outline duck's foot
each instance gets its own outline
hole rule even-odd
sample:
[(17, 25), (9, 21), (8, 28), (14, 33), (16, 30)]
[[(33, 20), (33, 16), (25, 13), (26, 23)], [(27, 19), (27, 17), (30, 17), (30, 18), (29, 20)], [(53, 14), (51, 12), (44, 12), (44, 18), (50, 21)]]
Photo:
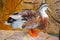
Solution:
[(28, 29), (28, 32), (31, 36), (36, 37), (38, 36), (38, 32), (40, 32), (40, 30), (36, 29)]

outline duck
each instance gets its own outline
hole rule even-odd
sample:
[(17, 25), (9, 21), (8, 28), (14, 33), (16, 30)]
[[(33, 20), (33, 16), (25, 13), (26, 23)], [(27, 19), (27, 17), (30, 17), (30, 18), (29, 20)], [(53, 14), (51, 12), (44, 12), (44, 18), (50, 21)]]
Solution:
[[(37, 23), (35, 24), (36, 27), (33, 26), (32, 28), (27, 28), (29, 29), (28, 32), (30, 35), (35, 37), (38, 36), (39, 32), (42, 30), (46, 30), (46, 28), (48, 26), (48, 19), (49, 19), (49, 17), (48, 14), (46, 13), (46, 10), (48, 10), (48, 5), (46, 3), (43, 3), (38, 10), (39, 13), (38, 13), (39, 15), (36, 18), (35, 20), (37, 20), (38, 24)], [(35, 29), (37, 26), (39, 29)], [(28, 26), (28, 27), (31, 27), (31, 26)], [(43, 31), (46, 32), (46, 31)], [(40, 30), (40, 29), (42, 29)]]
[[(48, 5), (47, 4), (43, 4), (43, 6), (42, 4), (38, 10), (39, 12), (39, 16), (36, 16), (37, 13), (35, 11), (31, 10), (26, 10), (22, 12), (14, 13), (12, 16), (11, 14), (6, 22), (5, 20), (5, 24), (10, 25), (11, 25), (13, 29), (14, 29), (18, 28), (23, 29), (22, 25), (23, 26), (24, 23), (25, 25), (26, 26), (23, 28), (28, 29), (27, 30), (30, 35), (35, 37), (39, 35), (37, 34), (41, 31), (38, 29), (36, 29), (36, 27), (40, 27), (42, 29), (46, 28), (46, 27), (48, 24), (48, 18), (49, 18), (46, 12), (47, 8), (48, 10)], [(41, 24), (36, 23), (38, 22)], [(39, 22), (41, 21), (42, 23)], [(40, 19), (41, 19), (42, 20), (40, 20)], [(36, 22), (36, 20), (37, 20), (37, 21)]]

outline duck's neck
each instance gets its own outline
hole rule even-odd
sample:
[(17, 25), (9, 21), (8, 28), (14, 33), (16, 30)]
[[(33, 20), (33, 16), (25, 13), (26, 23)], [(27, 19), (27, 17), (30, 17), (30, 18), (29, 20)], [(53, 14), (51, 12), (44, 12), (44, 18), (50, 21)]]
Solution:
[(39, 11), (42, 17), (48, 17), (48, 16), (46, 12), (47, 9), (45, 10), (46, 9), (43, 9), (39, 10)]

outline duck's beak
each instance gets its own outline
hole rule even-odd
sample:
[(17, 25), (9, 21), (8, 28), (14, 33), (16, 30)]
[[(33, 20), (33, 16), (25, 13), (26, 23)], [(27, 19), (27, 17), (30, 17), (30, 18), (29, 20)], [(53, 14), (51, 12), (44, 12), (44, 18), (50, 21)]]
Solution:
[(50, 8), (46, 9), (50, 12), (52, 12)]

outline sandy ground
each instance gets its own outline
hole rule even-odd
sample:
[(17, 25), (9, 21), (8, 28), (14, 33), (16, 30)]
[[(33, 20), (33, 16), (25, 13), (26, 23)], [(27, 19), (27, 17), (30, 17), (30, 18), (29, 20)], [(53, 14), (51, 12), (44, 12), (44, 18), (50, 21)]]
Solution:
[(35, 37), (30, 36), (27, 32), (21, 31), (15, 31), (7, 30), (9, 31), (5, 30), (0, 30), (0, 40), (59, 40), (59, 38), (54, 36), (49, 35), (46, 33), (41, 32), (40, 31), (39, 36)]

